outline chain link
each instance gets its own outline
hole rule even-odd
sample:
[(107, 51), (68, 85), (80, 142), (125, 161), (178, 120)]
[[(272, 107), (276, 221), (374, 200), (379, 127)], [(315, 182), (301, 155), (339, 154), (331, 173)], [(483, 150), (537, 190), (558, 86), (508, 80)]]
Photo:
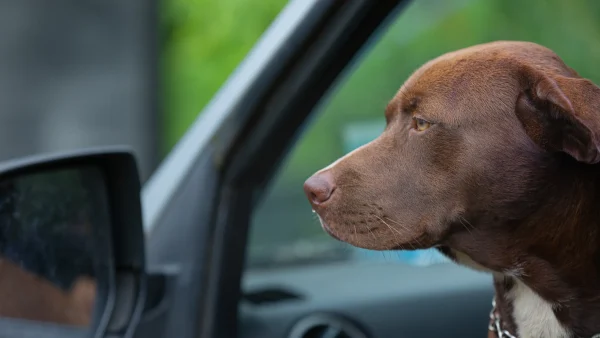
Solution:
[(494, 298), (492, 301), (492, 309), (490, 313), (490, 316), (491, 322), (488, 327), (489, 331), (495, 332), (498, 338), (517, 338), (516, 336), (512, 335), (509, 331), (505, 330), (502, 329), (500, 317), (496, 312), (496, 302)]

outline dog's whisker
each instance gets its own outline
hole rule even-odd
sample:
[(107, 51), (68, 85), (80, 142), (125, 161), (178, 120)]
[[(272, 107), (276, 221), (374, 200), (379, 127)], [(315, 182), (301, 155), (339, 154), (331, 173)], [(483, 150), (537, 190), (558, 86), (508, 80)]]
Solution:
[(471, 228), (472, 229), (474, 230), (475, 228), (467, 219), (461, 216), (460, 216), (464, 222), (466, 222)]
[(401, 237), (402, 235), (402, 233), (400, 232), (382, 219), (382, 218), (376, 215), (373, 215), (377, 218), (387, 226), (391, 231), (400, 235)]
[(387, 257), (385, 256), (385, 252), (384, 251), (380, 251), (383, 257), (384, 261), (387, 261)]
[[(403, 230), (408, 231), (410, 230), (405, 226), (398, 222), (388, 217), (384, 217), (387, 219), (391, 222), (401, 227)], [(415, 239), (415, 240), (419, 246), (423, 246), (421, 242), (416, 238)], [(416, 248), (412, 245), (410, 246), (414, 249)]]
[[(383, 220), (382, 218), (376, 215), (373, 215), (377, 218), (382, 222), (391, 230), (393, 234), (397, 241), (398, 239), (399, 238), (395, 235), (397, 234), (401, 236), (402, 236), (402, 233)], [(411, 247), (414, 249), (415, 249), (413, 245), (411, 243)]]
[(377, 238), (371, 229), (367, 227), (368, 232), (370, 233), (374, 240), (377, 240)]
[(460, 222), (470, 235), (474, 235), (473, 234), (467, 225), (463, 222), (463, 218), (461, 217), (459, 217), (459, 220)]
[(398, 222), (386, 216), (383, 217), (385, 218), (391, 222), (395, 224), (400, 226), (401, 227), (406, 230), (408, 230), (405, 226)]
[[(459, 216), (459, 219), (467, 231), (472, 235), (473, 235), (473, 230), (475, 230), (475, 228), (468, 220), (461, 216)], [(466, 224), (466, 225), (464, 224), (465, 222)]]

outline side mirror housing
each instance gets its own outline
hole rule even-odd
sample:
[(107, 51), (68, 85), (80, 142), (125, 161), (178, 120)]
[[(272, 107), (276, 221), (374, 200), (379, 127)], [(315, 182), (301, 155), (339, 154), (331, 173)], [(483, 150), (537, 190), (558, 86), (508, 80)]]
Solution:
[(119, 148), (110, 148), (55, 155), (33, 157), (0, 164), (0, 300), (0, 331), (4, 337), (131, 337), (138, 322), (143, 308), (146, 289), (144, 238), (140, 200), (140, 183), (135, 158), (129, 151)]

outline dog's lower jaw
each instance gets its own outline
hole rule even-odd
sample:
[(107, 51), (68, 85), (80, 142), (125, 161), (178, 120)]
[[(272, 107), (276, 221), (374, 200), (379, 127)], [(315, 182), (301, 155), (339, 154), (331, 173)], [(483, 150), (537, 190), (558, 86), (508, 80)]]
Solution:
[(448, 256), (458, 264), (462, 265), (477, 271), (491, 273), (495, 273), (493, 270), (489, 269), (474, 261), (471, 257), (464, 253), (450, 248), (445, 248), (445, 251), (441, 251)]

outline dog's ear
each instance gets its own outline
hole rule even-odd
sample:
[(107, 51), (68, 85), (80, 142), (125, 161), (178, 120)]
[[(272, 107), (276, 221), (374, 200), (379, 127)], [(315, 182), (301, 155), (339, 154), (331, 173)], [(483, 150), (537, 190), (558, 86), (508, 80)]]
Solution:
[(600, 162), (600, 88), (587, 79), (557, 75), (547, 75), (538, 70), (531, 68), (524, 68), (522, 72), (521, 85), (522, 90), (517, 100), (516, 107), (517, 116), (531, 139), (545, 150), (563, 152), (582, 162), (592, 164)]

